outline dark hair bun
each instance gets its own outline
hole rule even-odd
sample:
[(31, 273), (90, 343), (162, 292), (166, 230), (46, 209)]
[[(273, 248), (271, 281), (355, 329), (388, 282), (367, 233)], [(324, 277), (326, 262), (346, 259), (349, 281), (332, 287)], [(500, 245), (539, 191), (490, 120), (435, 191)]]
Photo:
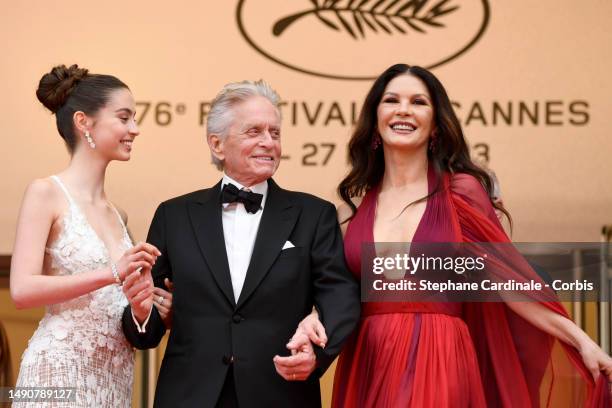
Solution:
[(56, 66), (48, 73), (42, 76), (36, 94), (39, 101), (47, 108), (54, 113), (63, 106), (70, 95), (80, 80), (84, 78), (89, 73), (87, 69), (80, 68), (75, 64), (68, 67), (62, 65)]

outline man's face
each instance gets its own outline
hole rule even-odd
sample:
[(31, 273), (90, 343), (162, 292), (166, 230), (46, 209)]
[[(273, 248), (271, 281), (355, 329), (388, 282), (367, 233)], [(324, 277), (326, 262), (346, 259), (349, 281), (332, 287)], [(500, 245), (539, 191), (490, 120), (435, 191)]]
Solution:
[(246, 187), (262, 182), (273, 176), (280, 163), (281, 150), (280, 135), (280, 128), (281, 122), (279, 113), (269, 100), (260, 96), (254, 96), (233, 107), (233, 120), (226, 137), (220, 140), (215, 153), (218, 158), (224, 161), (224, 170), (226, 174)]

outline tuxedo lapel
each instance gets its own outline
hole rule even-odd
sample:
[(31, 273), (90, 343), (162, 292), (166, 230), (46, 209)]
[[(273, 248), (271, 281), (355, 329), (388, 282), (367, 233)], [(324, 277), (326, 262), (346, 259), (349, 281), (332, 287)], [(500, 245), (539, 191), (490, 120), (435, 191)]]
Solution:
[(196, 237), (200, 249), (205, 260), (219, 287), (231, 304), (235, 304), (224, 238), (220, 198), (221, 188), (221, 181), (213, 187), (204, 192), (199, 200), (188, 204), (188, 209), (190, 218)]
[(286, 192), (279, 187), (273, 180), (269, 178), (268, 185), (268, 192), (250, 262), (243, 287), (237, 303), (237, 307), (241, 306), (255, 290), (268, 272), (281, 251), (284, 244), (287, 240), (297, 220), (299, 213), (299, 207), (293, 205)]

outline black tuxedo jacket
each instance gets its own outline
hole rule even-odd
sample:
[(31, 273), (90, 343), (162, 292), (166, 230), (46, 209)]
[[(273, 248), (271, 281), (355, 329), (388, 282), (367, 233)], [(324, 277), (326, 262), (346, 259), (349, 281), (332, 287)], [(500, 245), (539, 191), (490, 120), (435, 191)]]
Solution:
[[(165, 276), (173, 280), (173, 324), (158, 380), (155, 399), (155, 407), (214, 407), (231, 364), (240, 408), (257, 407), (320, 407), (319, 378), (340, 351), (342, 345), (357, 323), (360, 309), (358, 286), (345, 265), (342, 239), (333, 205), (311, 195), (283, 190), (270, 178), (267, 197), (247, 274), (239, 299), (234, 300), (224, 240), (220, 200), (221, 184), (166, 201), (159, 206), (154, 216), (147, 240), (162, 252), (153, 269), (155, 284), (162, 287)], [(317, 308), (329, 338), (325, 349), (316, 348), (318, 369), (305, 381), (288, 382), (275, 372), (273, 355), (289, 355), (286, 345), (301, 319), (311, 312), (314, 304)], [(128, 305), (123, 316), (123, 327), (127, 338), (138, 349), (157, 347), (166, 329), (154, 307), (145, 333), (137, 333)], [(286, 241), (291, 241), (295, 247), (281, 250)]]

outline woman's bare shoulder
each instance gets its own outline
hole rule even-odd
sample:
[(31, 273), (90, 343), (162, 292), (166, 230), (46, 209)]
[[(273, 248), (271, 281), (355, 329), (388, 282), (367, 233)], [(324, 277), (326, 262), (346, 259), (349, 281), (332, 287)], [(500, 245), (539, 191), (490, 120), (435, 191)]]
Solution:
[(63, 195), (58, 185), (49, 177), (45, 178), (41, 178), (31, 181), (27, 187), (24, 194), (24, 203), (28, 202), (41, 207), (44, 208), (57, 210), (61, 206)]
[(25, 191), (21, 207), (21, 214), (27, 217), (33, 217), (39, 220), (47, 218), (53, 222), (66, 207), (66, 200), (60, 188), (50, 177), (32, 180), (28, 185)]

